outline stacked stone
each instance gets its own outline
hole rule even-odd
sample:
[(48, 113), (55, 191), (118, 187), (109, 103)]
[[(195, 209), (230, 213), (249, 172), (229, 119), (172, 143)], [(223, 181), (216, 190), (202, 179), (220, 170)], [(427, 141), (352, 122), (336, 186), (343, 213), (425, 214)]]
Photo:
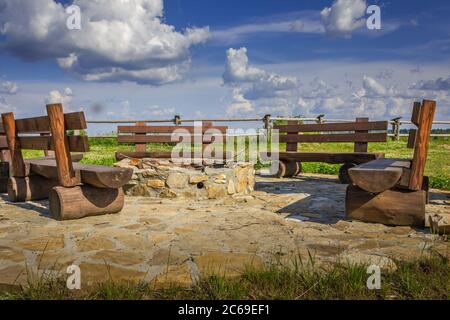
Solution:
[(216, 199), (236, 195), (245, 195), (254, 191), (255, 181), (255, 172), (252, 163), (231, 163), (225, 164), (220, 167), (204, 166), (197, 168), (193, 166), (180, 164), (175, 163), (169, 160), (141, 159), (143, 160), (125, 159), (115, 164), (116, 167), (125, 167), (132, 168), (134, 172), (132, 179), (124, 188), (125, 194), (131, 196), (139, 196), (161, 198), (189, 198), (201, 200), (204, 199)]

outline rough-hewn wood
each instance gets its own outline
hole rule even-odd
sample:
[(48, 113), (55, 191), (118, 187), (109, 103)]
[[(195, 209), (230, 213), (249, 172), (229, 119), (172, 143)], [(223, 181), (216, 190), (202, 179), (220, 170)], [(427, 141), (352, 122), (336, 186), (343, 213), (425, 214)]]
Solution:
[(189, 126), (146, 126), (137, 123), (137, 126), (118, 126), (118, 134), (129, 133), (171, 133), (175, 131), (180, 129), (187, 132), (192, 133), (202, 132), (203, 134), (209, 130), (215, 130), (219, 131), (224, 134), (225, 134), (228, 128), (227, 126), (216, 126), (205, 124), (201, 127)]
[(305, 142), (313, 143), (336, 142), (381, 142), (387, 140), (387, 133), (351, 133), (347, 134), (328, 134), (294, 135), (280, 135), (279, 140), (281, 142), (287, 142), (285, 143), (294, 142), (300, 143)]
[(411, 122), (417, 126), (419, 126), (419, 120), (420, 122), (419, 116), (420, 118), (420, 111), (422, 104), (419, 102), (414, 102), (413, 107), (412, 115), (411, 120)]
[(275, 125), (273, 129), (277, 129), (281, 132), (288, 132), (292, 133), (301, 132), (332, 132), (361, 131), (370, 131), (375, 130), (386, 131), (388, 126), (388, 121), (373, 121), (371, 122), (359, 122), (337, 123), (310, 124), (281, 125)]
[(429, 140), (436, 107), (436, 101), (424, 100), (420, 109), (418, 130), (416, 136), (416, 141), (414, 151), (414, 155), (412, 164), (411, 169), (411, 177), (409, 187), (412, 190), (421, 190), (423, 182), (423, 178), (426, 162), (428, 152)]
[[(31, 133), (50, 132), (50, 124), (48, 116), (42, 116), (40, 117), (29, 118), (23, 119), (17, 119), (16, 123), (17, 133)], [(83, 112), (75, 112), (73, 113), (68, 113), (64, 114), (64, 121), (66, 130), (81, 130), (87, 128), (85, 117)]]
[(51, 190), (49, 195), (50, 211), (53, 217), (58, 220), (67, 220), (78, 219), (86, 217), (107, 214), (112, 214), (120, 212), (123, 208), (124, 204), (124, 194), (121, 188), (117, 189), (101, 189), (84, 185), (70, 188), (56, 187)]
[[(42, 151), (50, 150), (54, 151), (55, 147), (53, 143), (53, 138), (50, 136), (23, 136), (18, 138), (20, 145), (21, 149), (30, 150), (44, 150)], [(67, 138), (70, 152), (89, 152), (89, 146), (88, 137), (84, 136), (68, 136)]]
[(419, 191), (412, 191), (397, 189), (387, 190), (381, 193), (375, 194), (366, 191), (354, 185), (347, 186), (346, 203), (346, 214), (348, 218), (365, 222), (378, 223), (389, 225), (402, 226), (412, 226), (423, 227), (425, 219), (425, 204), (426, 192), (421, 190)]
[(301, 170), (298, 163), (294, 161), (279, 161), (279, 167), (278, 171), (276, 175), (279, 178), (288, 177), (292, 177), (294, 176)]
[[(283, 160), (291, 160), (303, 162), (324, 162), (333, 164), (348, 163), (346, 162), (358, 164), (364, 163), (381, 158), (385, 158), (383, 153), (342, 153), (336, 152), (332, 153), (322, 152), (279, 152), (279, 158)], [(268, 154), (271, 156), (271, 153)]]
[(338, 176), (340, 183), (344, 184), (348, 184), (351, 183), (351, 178), (349, 174), (348, 170), (353, 168), (357, 166), (356, 165), (355, 163), (346, 163), (340, 167)]
[(9, 201), (15, 202), (34, 201), (46, 199), (48, 198), (50, 190), (59, 184), (58, 179), (48, 179), (40, 176), (34, 175), (35, 176), (23, 177), (12, 177), (8, 180), (7, 189), (8, 197)]
[(9, 163), (7, 162), (0, 162), (0, 193), (6, 193), (7, 191), (7, 184), (9, 177)]
[(11, 157), (9, 149), (5, 150), (0, 150), (0, 161), (9, 162), (11, 161)]
[[(368, 142), (355, 142), (354, 147), (354, 152), (367, 152), (368, 150)], [(357, 118), (356, 121), (356, 123), (368, 123), (369, 119), (370, 118)], [(355, 133), (367, 133), (370, 131), (361, 129), (362, 130), (355, 130)]]
[[(132, 178), (132, 169), (126, 168), (119, 168), (93, 165), (73, 163), (74, 176), (72, 180), (77, 184), (82, 183), (88, 184), (100, 188), (119, 188), (126, 184)], [(30, 165), (30, 172), (48, 178), (54, 178), (58, 177), (57, 164), (55, 160), (47, 159), (43, 159), (37, 160), (31, 159), (26, 162)]]
[(47, 106), (47, 112), (50, 124), (50, 130), (52, 135), (53, 145), (53, 149), (55, 152), (55, 157), (57, 165), (56, 167), (60, 184), (65, 187), (71, 187), (76, 185), (80, 182), (76, 179), (69, 151), (69, 144), (66, 132), (63, 109), (61, 104), (52, 104)]
[(414, 149), (416, 140), (417, 132), (417, 130), (415, 129), (410, 129), (408, 138), (407, 147), (407, 148)]
[(0, 150), (4, 150), (8, 149), (7, 141), (6, 136), (2, 135), (0, 135)]
[(348, 170), (351, 181), (364, 190), (374, 193), (378, 193), (391, 188), (397, 185), (401, 179), (404, 169), (409, 169), (412, 162), (402, 159), (385, 159), (378, 159), (358, 166)]
[(5, 131), (7, 142), (11, 157), (11, 162), (10, 169), (12, 177), (25, 177), (25, 165), (23, 159), (19, 141), (18, 142), (15, 121), (13, 113), (6, 113), (2, 114), (2, 118), (3, 126)]

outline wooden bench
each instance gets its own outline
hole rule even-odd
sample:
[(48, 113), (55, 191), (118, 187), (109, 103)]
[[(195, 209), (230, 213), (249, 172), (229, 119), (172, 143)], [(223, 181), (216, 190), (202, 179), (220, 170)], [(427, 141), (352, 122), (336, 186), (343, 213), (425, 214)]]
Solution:
[(423, 227), (425, 220), (425, 207), (428, 197), (428, 178), (424, 174), (428, 150), (429, 139), (436, 107), (436, 101), (423, 100), (423, 104), (415, 101), (412, 116), (412, 123), (418, 127), (410, 131), (407, 147), (414, 149), (413, 159), (378, 159), (358, 166), (349, 170), (349, 174), (352, 182), (348, 187), (346, 197), (346, 213), (349, 218), (369, 222), (381, 223), (389, 225), (406, 225)]
[[(66, 131), (87, 129), (84, 112), (68, 113), (64, 115), (62, 104), (47, 105), (47, 116), (15, 120), (13, 113), (2, 113), (2, 121), (7, 143), (11, 158), (10, 163), (10, 176), (7, 187), (9, 201), (17, 202), (39, 200), (49, 198), (50, 202), (50, 210), (53, 217), (59, 220), (64, 220), (81, 218), (86, 216), (120, 212), (124, 204), (124, 196), (122, 188), (132, 177), (132, 169), (117, 168), (80, 164), (75, 162), (82, 158), (78, 155), (71, 155), (70, 152), (89, 152), (88, 136), (68, 136)], [(24, 160), (22, 154), (22, 149), (39, 150), (49, 150), (54, 151), (54, 157), (46, 157)]]
[[(128, 158), (134, 158), (138, 159), (145, 158), (152, 158), (169, 159), (173, 156), (171, 151), (157, 151), (147, 152), (147, 143), (168, 144), (179, 143), (188, 138), (193, 143), (196, 136), (201, 135), (202, 153), (201, 158), (203, 158), (203, 152), (209, 144), (213, 143), (216, 135), (221, 135), (225, 144), (227, 128), (227, 126), (215, 126), (210, 122), (203, 122), (201, 126), (168, 125), (164, 126), (148, 126), (143, 121), (133, 126), (118, 126), (118, 143), (135, 144), (135, 152), (120, 151), (116, 152), (116, 159), (119, 161)], [(192, 159), (197, 158), (197, 153), (194, 148), (191, 148), (190, 157)], [(224, 152), (221, 158), (226, 159), (226, 152)], [(176, 134), (173, 133), (177, 130)]]
[[(349, 183), (348, 169), (352, 168), (359, 164), (385, 157), (383, 153), (368, 153), (368, 142), (387, 142), (388, 121), (377, 121), (369, 122), (368, 118), (357, 118), (355, 122), (339, 123), (298, 124), (298, 121), (288, 121), (288, 125), (275, 125), (273, 129), (279, 130), (279, 143), (286, 143), (286, 152), (279, 152), (279, 169), (277, 175), (279, 177), (290, 177), (301, 173), (301, 162), (323, 162), (333, 164), (344, 164), (340, 169), (339, 174), (339, 178), (342, 183)], [(299, 143), (326, 143), (329, 142), (354, 142), (354, 152), (304, 152), (298, 151), (298, 147)]]

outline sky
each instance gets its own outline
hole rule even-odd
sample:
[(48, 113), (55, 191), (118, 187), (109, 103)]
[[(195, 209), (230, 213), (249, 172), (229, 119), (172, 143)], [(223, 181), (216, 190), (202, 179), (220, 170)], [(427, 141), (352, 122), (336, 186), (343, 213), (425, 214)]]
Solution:
[[(328, 118), (349, 119), (364, 115), (373, 119), (389, 119), (399, 116), (409, 119), (413, 102), (424, 99), (434, 99), (438, 101), (436, 119), (450, 120), (450, 2), (446, 0), (412, 1), (384, 0), (247, 0), (243, 1), (195, 0), (0, 0), (0, 112), (14, 111), (17, 117), (35, 116), (44, 113), (46, 103), (63, 103), (66, 111), (84, 110), (89, 120), (140, 119), (166, 119), (178, 114), (185, 118), (280, 116), (314, 116), (324, 113)], [(367, 12), (374, 4), (379, 10), (380, 29), (368, 29), (367, 23), (374, 11)], [(80, 9), (80, 28), (72, 28), (77, 17), (73, 5)], [(97, 132), (110, 129), (95, 127)]]

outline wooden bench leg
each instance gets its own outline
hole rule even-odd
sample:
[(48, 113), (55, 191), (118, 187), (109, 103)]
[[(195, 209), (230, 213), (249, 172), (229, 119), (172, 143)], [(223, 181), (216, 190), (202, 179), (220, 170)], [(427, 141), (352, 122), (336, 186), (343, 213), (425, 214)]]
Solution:
[(423, 180), (422, 190), (426, 192), (426, 204), (429, 204), (430, 200), (429, 187), (429, 177), (424, 175)]
[(339, 178), (340, 183), (345, 184), (350, 184), (351, 182), (351, 180), (348, 170), (357, 166), (356, 164), (352, 163), (346, 163), (340, 167), (338, 176)]
[(0, 162), (0, 193), (6, 193), (7, 191), (7, 185), (9, 177), (9, 163), (7, 162)]
[(347, 186), (346, 201), (346, 214), (348, 218), (365, 222), (378, 223), (387, 225), (424, 227), (425, 221), (425, 212), (426, 192), (421, 190), (419, 191), (413, 191), (398, 189), (390, 189), (377, 194), (370, 193), (354, 185)]
[(50, 204), (50, 211), (53, 217), (58, 220), (67, 220), (78, 219), (90, 216), (118, 213), (123, 209), (124, 203), (124, 194), (122, 188), (118, 189), (105, 189), (93, 187), (86, 185), (69, 188), (61, 187), (56, 187), (51, 190), (49, 198)]
[(59, 181), (56, 179), (49, 179), (36, 175), (25, 177), (24, 178), (16, 177), (12, 177), (8, 180), (7, 187), (8, 199), (12, 202), (17, 202), (34, 201), (47, 199), (49, 195), (50, 190), (54, 187), (59, 185)]
[(301, 170), (301, 169), (298, 162), (292, 161), (280, 160), (279, 163), (279, 169), (277, 173), (277, 177), (279, 178), (288, 177), (292, 177), (298, 174)]

